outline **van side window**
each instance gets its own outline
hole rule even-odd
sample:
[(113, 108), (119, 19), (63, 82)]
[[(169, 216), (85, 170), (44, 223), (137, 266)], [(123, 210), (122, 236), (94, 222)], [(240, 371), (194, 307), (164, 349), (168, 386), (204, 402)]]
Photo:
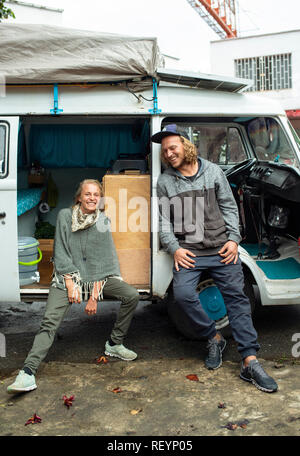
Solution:
[(194, 142), (198, 150), (201, 157), (219, 165), (233, 165), (246, 159), (247, 156), (238, 128), (229, 126), (196, 126), (192, 128)]
[(3, 124), (0, 124), (0, 178), (2, 178), (6, 176), (7, 164), (7, 126)]

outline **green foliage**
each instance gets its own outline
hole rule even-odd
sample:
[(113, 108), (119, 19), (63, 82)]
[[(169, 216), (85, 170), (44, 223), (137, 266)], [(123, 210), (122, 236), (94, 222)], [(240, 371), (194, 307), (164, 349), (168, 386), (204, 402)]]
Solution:
[(0, 0), (0, 22), (4, 19), (8, 19), (9, 16), (13, 18), (15, 18), (15, 16), (13, 12), (10, 8), (8, 8), (4, 5), (5, 1), (6, 0)]
[(36, 223), (36, 229), (34, 235), (36, 239), (53, 239), (55, 234), (55, 227), (48, 222), (43, 222), (41, 221)]

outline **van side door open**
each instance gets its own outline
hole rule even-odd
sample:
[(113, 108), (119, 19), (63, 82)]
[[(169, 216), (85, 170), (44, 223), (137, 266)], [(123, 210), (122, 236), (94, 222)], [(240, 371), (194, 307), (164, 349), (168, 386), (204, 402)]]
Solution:
[(20, 302), (18, 262), (17, 225), (17, 148), (19, 121), (19, 117), (0, 117), (0, 237), (1, 253), (0, 272), (1, 294), (1, 301), (8, 302)]

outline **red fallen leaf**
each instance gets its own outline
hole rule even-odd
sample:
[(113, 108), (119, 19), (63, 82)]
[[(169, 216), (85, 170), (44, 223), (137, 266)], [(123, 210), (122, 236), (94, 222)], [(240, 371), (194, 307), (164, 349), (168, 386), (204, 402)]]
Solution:
[(96, 363), (98, 363), (98, 364), (103, 362), (104, 364), (108, 363), (108, 359), (104, 356), (101, 356), (96, 359)]
[(226, 428), (230, 430), (234, 430), (237, 429), (238, 425), (234, 423), (230, 422), (228, 422), (227, 425), (221, 427)]
[(228, 429), (233, 430), (237, 429), (238, 425), (237, 427), (237, 424), (233, 423), (229, 423), (228, 428)]
[(293, 422), (300, 419), (300, 415), (299, 417), (291, 416), (292, 417), (288, 417), (287, 420), (289, 422)]
[(227, 408), (226, 407), (226, 404), (221, 402), (219, 402), (218, 407), (218, 408), (223, 409)]
[(72, 407), (72, 403), (74, 399), (75, 401), (75, 396), (73, 395), (68, 398), (68, 397), (64, 395), (62, 399), (64, 402), (64, 406), (65, 404), (68, 408), (68, 410), (71, 405)]
[(25, 426), (29, 424), (34, 424), (39, 423), (43, 420), (38, 416), (37, 416), (35, 412), (34, 415), (30, 418), (29, 418), (25, 424)]
[(246, 429), (247, 425), (248, 423), (249, 425), (249, 421), (246, 419), (245, 420), (237, 422), (237, 425), (242, 428), (245, 429)]
[(114, 393), (121, 393), (123, 390), (119, 387), (115, 388), (111, 391)]
[(249, 424), (249, 422), (246, 418), (245, 420), (237, 422), (238, 423), (228, 422), (226, 426), (222, 426), (222, 428), (226, 428), (230, 430), (234, 430), (240, 427), (244, 429), (248, 428), (247, 427), (247, 424)]
[(187, 375), (186, 378), (192, 381), (199, 381), (199, 379), (197, 375), (195, 374), (189, 374), (191, 375)]

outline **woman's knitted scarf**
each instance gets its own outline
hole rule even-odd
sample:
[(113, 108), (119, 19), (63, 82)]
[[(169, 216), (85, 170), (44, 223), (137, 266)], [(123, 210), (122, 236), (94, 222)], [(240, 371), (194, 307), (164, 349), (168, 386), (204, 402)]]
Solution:
[(83, 230), (95, 224), (97, 221), (99, 217), (99, 209), (96, 209), (96, 211), (90, 214), (84, 214), (82, 211), (79, 203), (77, 203), (72, 209), (72, 232), (78, 231), (79, 230)]

